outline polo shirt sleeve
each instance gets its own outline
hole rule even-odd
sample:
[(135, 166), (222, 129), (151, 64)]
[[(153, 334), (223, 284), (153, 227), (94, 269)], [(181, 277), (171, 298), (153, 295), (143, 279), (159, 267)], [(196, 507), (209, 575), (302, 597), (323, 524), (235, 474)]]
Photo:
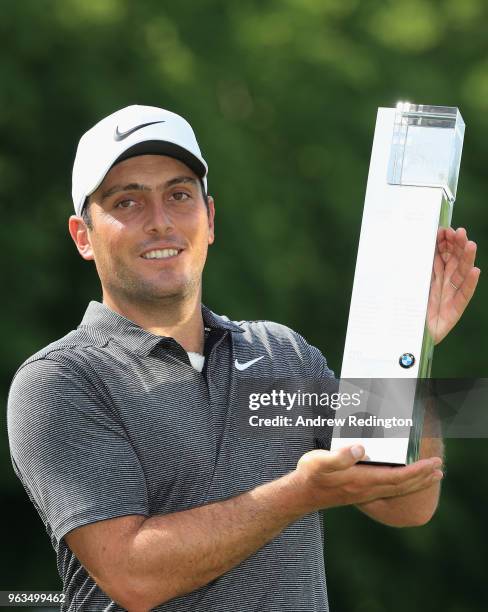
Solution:
[[(327, 360), (321, 351), (316, 347), (310, 344), (299, 334), (295, 333), (301, 350), (301, 354), (305, 368), (304, 370), (305, 376), (322, 382), (322, 390), (330, 395), (337, 390), (337, 383), (334, 372), (329, 366)], [(317, 448), (329, 450), (331, 445), (333, 431), (333, 427), (324, 426), (315, 428), (315, 444)], [(321, 412), (322, 416), (333, 419), (336, 415), (335, 411), (330, 408), (323, 408)]]
[(50, 535), (55, 537), (58, 544), (65, 534), (78, 527), (98, 521), (133, 514), (149, 516), (147, 488), (142, 466), (122, 424), (108, 402), (89, 381), (66, 365), (48, 358), (26, 363), (17, 373), (10, 388), (8, 403), (8, 431), (12, 462), (16, 473), (39, 512)]
[(280, 326), (287, 330), (295, 352), (300, 359), (302, 364), (301, 373), (308, 378), (319, 380), (331, 379), (335, 378), (334, 371), (329, 368), (326, 358), (318, 348), (312, 345), (299, 333), (284, 326)]

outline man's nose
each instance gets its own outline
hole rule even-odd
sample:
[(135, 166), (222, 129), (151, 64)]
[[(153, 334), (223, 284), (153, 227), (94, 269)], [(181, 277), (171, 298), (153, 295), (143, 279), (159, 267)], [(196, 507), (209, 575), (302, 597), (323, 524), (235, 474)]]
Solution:
[(160, 196), (155, 195), (155, 196), (147, 200), (146, 212), (147, 211), (144, 230), (148, 233), (158, 233), (162, 234), (169, 233), (173, 230), (174, 224), (168, 208), (162, 200)]

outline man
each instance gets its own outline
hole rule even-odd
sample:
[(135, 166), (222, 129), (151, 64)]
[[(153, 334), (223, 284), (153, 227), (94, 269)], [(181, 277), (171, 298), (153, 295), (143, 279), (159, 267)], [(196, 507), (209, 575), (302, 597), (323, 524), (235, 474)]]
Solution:
[[(91, 302), (79, 328), (30, 357), (17, 371), (9, 394), (8, 421), (13, 466), (46, 526), (55, 549), (66, 596), (65, 610), (258, 611), (314, 612), (328, 610), (319, 509), (354, 503), (368, 515), (388, 525), (422, 525), (430, 519), (437, 505), (442, 460), (440, 443), (424, 444), (422, 460), (400, 469), (355, 464), (364, 458), (364, 449), (357, 445), (333, 452), (314, 448), (314, 441), (306, 437), (281, 440), (239, 436), (237, 390), (246, 380), (295, 376), (319, 379), (332, 376), (324, 357), (297, 333), (281, 325), (264, 321), (232, 322), (201, 305), (202, 274), (208, 247), (214, 240), (214, 201), (206, 192), (207, 168), (190, 125), (183, 118), (159, 108), (131, 106), (103, 119), (81, 138), (73, 170), (73, 197), (76, 214), (69, 219), (69, 231), (83, 259), (95, 262), (103, 293), (103, 303)], [(474, 292), (479, 272), (473, 265), (476, 247), (463, 230), (448, 230), (442, 235), (443, 271), (458, 288), (455, 294), (443, 294), (440, 317), (446, 333), (454, 325)]]

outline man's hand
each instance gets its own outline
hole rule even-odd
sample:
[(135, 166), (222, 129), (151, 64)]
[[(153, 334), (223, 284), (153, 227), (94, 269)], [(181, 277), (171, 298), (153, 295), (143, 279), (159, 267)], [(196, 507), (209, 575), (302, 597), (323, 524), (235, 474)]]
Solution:
[[(424, 525), (429, 522), (437, 509), (440, 493), (440, 481), (433, 483), (430, 487), (404, 495), (375, 500), (364, 504), (357, 504), (358, 508), (367, 515), (380, 523), (395, 527), (416, 526)], [(443, 444), (440, 437), (423, 437), (420, 449), (420, 459), (427, 459), (443, 457)], [(431, 410), (427, 409), (424, 424), (424, 429), (426, 425), (433, 429), (431, 422), (436, 419)]]
[(439, 228), (432, 277), (427, 316), (428, 328), (436, 344), (440, 342), (451, 330), (457, 323), (472, 297), (476, 288), (481, 270), (474, 266), (477, 244), (468, 239), (464, 228)]
[(438, 457), (420, 460), (405, 467), (388, 467), (361, 465), (356, 465), (364, 456), (364, 448), (360, 446), (352, 446), (330, 452), (325, 450), (313, 450), (303, 455), (298, 462), (295, 472), (300, 498), (304, 503), (303, 513), (336, 506), (365, 503), (378, 499), (401, 496), (425, 489), (440, 481), (443, 475), (441, 470), (442, 460)]
[(75, 529), (66, 535), (67, 544), (104, 592), (123, 607), (134, 612), (145, 612), (164, 602), (192, 591), (208, 583), (237, 565), (279, 534), (289, 524), (318, 509), (400, 495), (426, 488), (441, 478), (440, 459), (423, 460), (407, 467), (387, 468), (355, 464), (364, 457), (364, 447), (353, 446), (334, 451), (312, 450), (301, 457), (295, 470), (276, 480), (266, 483), (235, 497), (182, 511), (148, 517), (132, 515), (98, 521)]

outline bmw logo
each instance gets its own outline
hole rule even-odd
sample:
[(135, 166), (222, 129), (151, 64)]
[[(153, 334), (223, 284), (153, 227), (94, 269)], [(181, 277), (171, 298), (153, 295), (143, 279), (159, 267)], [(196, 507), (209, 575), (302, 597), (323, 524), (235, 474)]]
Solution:
[(413, 354), (409, 353), (405, 353), (400, 356), (399, 361), (399, 365), (403, 368), (407, 369), (413, 366), (415, 362), (415, 358)]

